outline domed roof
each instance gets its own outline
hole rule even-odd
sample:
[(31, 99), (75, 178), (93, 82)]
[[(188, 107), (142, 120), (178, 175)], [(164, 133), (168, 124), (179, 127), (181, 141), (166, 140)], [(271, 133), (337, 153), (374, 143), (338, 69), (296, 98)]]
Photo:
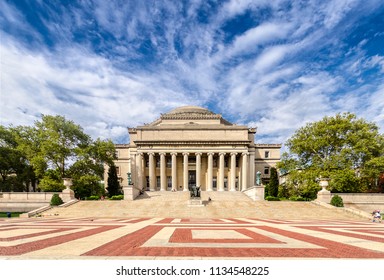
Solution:
[[(221, 117), (223, 116), (219, 115), (221, 114), (216, 114), (209, 110), (198, 106), (182, 106), (177, 108), (176, 108), (167, 113), (161, 115), (161, 117), (148, 125), (153, 126), (175, 124), (180, 124), (179, 120), (185, 120), (189, 124), (194, 124), (198, 123), (201, 124), (205, 123), (208, 124), (212, 124), (212, 120), (216, 120), (218, 124), (233, 125)], [(176, 120), (176, 123), (172, 122)]]
[(181, 106), (167, 113), (168, 114), (180, 114), (190, 113), (209, 114), (213, 114), (212, 112), (205, 108), (200, 107), (196, 106)]

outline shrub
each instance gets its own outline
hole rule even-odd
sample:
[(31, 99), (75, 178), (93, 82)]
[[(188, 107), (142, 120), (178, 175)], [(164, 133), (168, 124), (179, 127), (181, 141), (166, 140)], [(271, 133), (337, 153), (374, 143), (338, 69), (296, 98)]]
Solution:
[(267, 196), (265, 199), (265, 200), (270, 201), (280, 201), (280, 198), (272, 196)]
[(53, 195), (51, 199), (50, 205), (53, 206), (57, 206), (63, 204), (63, 201), (58, 194), (53, 194)]
[(293, 196), (289, 198), (289, 200), (294, 201), (310, 201), (310, 200), (309, 198), (305, 198), (300, 196)]
[(124, 195), (116, 195), (114, 196), (113, 196), (109, 199), (112, 200), (123, 200), (124, 199)]
[(343, 201), (343, 200), (340, 196), (336, 195), (334, 195), (331, 200), (330, 203), (332, 205), (338, 207), (342, 207), (344, 206)]
[(94, 195), (95, 196), (90, 196), (85, 199), (87, 200), (99, 200), (100, 198), (100, 196)]

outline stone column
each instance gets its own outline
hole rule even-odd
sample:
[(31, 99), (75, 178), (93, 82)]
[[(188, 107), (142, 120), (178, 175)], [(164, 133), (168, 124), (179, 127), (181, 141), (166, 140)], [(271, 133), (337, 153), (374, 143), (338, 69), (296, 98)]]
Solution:
[(172, 191), (176, 191), (177, 189), (177, 160), (176, 162), (177, 153), (171, 153), (172, 159)]
[(231, 153), (231, 169), (230, 173), (231, 177), (230, 184), (230, 191), (236, 191), (236, 157), (237, 153)]
[(139, 189), (143, 189), (143, 166), (142, 162), (143, 160), (143, 155), (142, 153), (138, 153), (136, 158), (136, 162), (137, 180), (137, 186)]
[(201, 187), (201, 157), (202, 153), (196, 153), (196, 185), (197, 187)]
[(155, 166), (154, 157), (154, 153), (149, 153), (149, 177), (150, 191), (156, 191), (156, 183)]
[(207, 191), (213, 191), (213, 185), (212, 187), (213, 179), (213, 157), (214, 153), (208, 153), (208, 169), (207, 176), (208, 174), (207, 183)]
[(251, 187), (255, 185), (255, 152), (251, 152), (249, 158), (249, 186)]
[(183, 153), (183, 189), (184, 191), (188, 191), (188, 157), (189, 153)]
[(166, 168), (165, 157), (165, 153), (160, 153), (160, 190), (162, 191), (166, 191)]
[(225, 153), (219, 153), (219, 174), (218, 187), (218, 191), (224, 191), (224, 159)]
[(242, 179), (241, 190), (243, 191), (247, 189), (247, 184), (248, 172), (248, 165), (247, 161), (248, 153), (244, 152), (246, 153), (242, 153)]

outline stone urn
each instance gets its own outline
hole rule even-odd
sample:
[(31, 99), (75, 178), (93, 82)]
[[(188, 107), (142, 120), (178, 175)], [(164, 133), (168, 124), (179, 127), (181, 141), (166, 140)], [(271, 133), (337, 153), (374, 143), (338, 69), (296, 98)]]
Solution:
[(63, 178), (63, 183), (66, 188), (67, 189), (71, 189), (69, 188), (73, 185), (72, 180), (71, 178)]
[(319, 184), (322, 188), (321, 192), (322, 191), (327, 191), (327, 186), (328, 188), (330, 179), (328, 178), (320, 178), (319, 180)]
[(72, 184), (72, 179), (70, 178), (63, 178), (63, 183), (66, 188), (62, 192), (61, 197), (63, 201), (63, 202), (67, 202), (74, 199), (74, 194), (73, 189), (72, 191), (70, 187), (74, 184)]
[(317, 200), (322, 202), (329, 203), (330, 203), (331, 197), (331, 192), (327, 190), (327, 188), (329, 185), (330, 178), (320, 178), (319, 180), (319, 184), (322, 188), (317, 194)]

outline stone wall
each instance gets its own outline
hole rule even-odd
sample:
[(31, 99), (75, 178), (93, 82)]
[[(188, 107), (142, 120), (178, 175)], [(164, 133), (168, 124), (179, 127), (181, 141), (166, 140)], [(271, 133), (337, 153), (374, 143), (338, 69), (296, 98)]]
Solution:
[(374, 193), (332, 193), (331, 196), (338, 195), (343, 199), (344, 206), (347, 207), (353, 208), (371, 213), (374, 210), (378, 209), (384, 211), (384, 194)]
[(41, 207), (49, 205), (53, 194), (57, 193), (61, 198), (63, 193), (57, 192), (0, 192), (0, 212), (28, 212)]

